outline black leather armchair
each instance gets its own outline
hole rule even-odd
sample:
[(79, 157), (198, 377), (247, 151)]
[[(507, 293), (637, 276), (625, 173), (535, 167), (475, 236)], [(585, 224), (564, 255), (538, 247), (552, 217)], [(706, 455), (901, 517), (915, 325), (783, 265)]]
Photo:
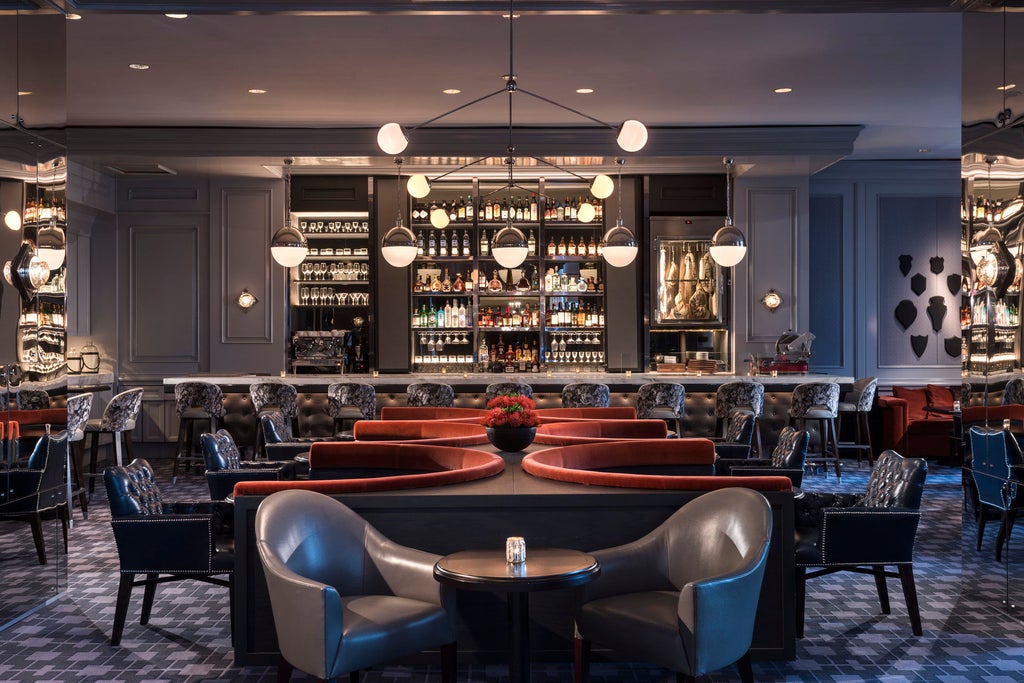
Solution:
[(352, 440), (351, 434), (322, 437), (295, 437), (292, 429), (291, 422), (283, 413), (272, 409), (264, 411), (260, 418), (261, 431), (267, 458), (274, 461), (290, 460), (295, 456), (308, 451), (312, 443), (323, 441), (333, 441)]
[(999, 529), (996, 541), (996, 560), (1001, 562), (1003, 547), (1007, 545), (1018, 511), (1024, 504), (1024, 457), (1019, 444), (1013, 434), (1007, 431), (982, 427), (971, 427), (969, 431), (971, 450), (971, 476), (977, 496), (977, 551), (981, 550), (986, 524), (990, 510), (999, 514)]
[(751, 451), (752, 439), (755, 422), (755, 416), (751, 413), (744, 411), (734, 411), (729, 419), (727, 431), (724, 437), (714, 437), (710, 440), (715, 441), (715, 449), (720, 458), (744, 459), (749, 457)]
[(633, 659), (648, 661), (677, 672), (682, 681), (737, 663), (744, 683), (752, 680), (749, 651), (770, 541), (772, 514), (768, 501), (756, 491), (738, 487), (711, 491), (689, 502), (651, 533), (629, 544), (592, 553), (601, 565), (601, 574), (583, 589), (582, 603), (576, 612), (576, 683), (588, 681), (590, 641), (601, 643)]
[[(120, 577), (111, 645), (119, 645), (121, 638), (133, 587), (145, 586), (140, 623), (148, 624), (157, 584), (186, 579), (193, 579), (231, 588), (234, 565), (233, 504), (213, 501), (164, 502), (149, 463), (140, 458), (126, 466), (106, 468), (103, 475), (110, 507), (112, 526), (120, 563)], [(135, 581), (135, 574), (144, 574), (146, 579)], [(227, 580), (217, 577), (226, 574)]]
[(278, 680), (288, 680), (293, 667), (327, 681), (351, 671), (351, 681), (357, 682), (359, 670), (427, 649), (441, 646), (443, 683), (455, 682), (456, 644), (454, 589), (440, 585), (433, 577), (433, 566), (441, 557), (395, 544), (340, 502), (312, 491), (290, 490), (272, 494), (260, 505), (255, 522), (256, 541), (267, 584), (282, 658)]
[(785, 476), (790, 478), (796, 488), (801, 486), (809, 440), (809, 433), (805, 430), (798, 430), (792, 427), (785, 427), (780, 435), (770, 459), (742, 459), (720, 458), (715, 463), (716, 475), (746, 476)]
[(39, 564), (46, 564), (47, 560), (42, 525), (44, 519), (58, 518), (62, 521), (64, 545), (67, 550), (68, 507), (64, 473), (67, 460), (68, 436), (66, 431), (43, 435), (38, 441), (24, 468), (14, 469), (6, 472), (7, 487), (0, 486), (0, 520), (22, 521), (30, 524), (38, 558)]
[(211, 500), (224, 500), (233, 493), (234, 484), (241, 481), (295, 479), (295, 464), (291, 462), (245, 461), (241, 460), (239, 450), (230, 434), (222, 428), (214, 434), (204, 433), (200, 436), (206, 467), (206, 476), (210, 492)]
[[(920, 517), (920, 504), (927, 471), (926, 460), (919, 458), (905, 458), (888, 449), (877, 460), (864, 494), (806, 493), (795, 501), (796, 527), (795, 565), (796, 605), (796, 634), (803, 638), (806, 580), (839, 571), (851, 571), (874, 576), (883, 614), (890, 614), (886, 577), (900, 577), (914, 635), (923, 635), (913, 572), (913, 550)], [(897, 572), (886, 571), (885, 566), (896, 565)]]

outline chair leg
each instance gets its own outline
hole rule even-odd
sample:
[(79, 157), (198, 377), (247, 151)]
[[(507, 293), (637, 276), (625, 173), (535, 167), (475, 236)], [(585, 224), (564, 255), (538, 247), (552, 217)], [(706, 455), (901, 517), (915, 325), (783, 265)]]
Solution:
[(806, 594), (806, 569), (802, 567), (796, 567), (795, 572), (795, 630), (797, 638), (804, 638), (804, 633), (805, 600)]
[(57, 513), (62, 525), (63, 546), (66, 554), (68, 551), (68, 523), (70, 515), (70, 503), (65, 503), (58, 506)]
[(130, 573), (121, 573), (120, 578), (116, 603), (114, 624), (111, 639), (111, 645), (116, 646), (120, 644), (125, 622), (134, 580), (134, 574)]
[(97, 469), (97, 463), (99, 443), (99, 432), (92, 432), (90, 442), (90, 461), (89, 474), (93, 476), (89, 476), (89, 491), (88, 491), (90, 498), (94, 491)]
[(185, 418), (181, 418), (179, 422), (179, 426), (176, 451), (172, 471), (172, 483), (176, 483), (176, 479), (178, 474), (178, 470), (179, 464), (184, 455), (184, 447), (186, 436), (186, 423)]
[(294, 668), (284, 657), (279, 655), (277, 670), (277, 683), (287, 683), (290, 679)]
[(831, 452), (834, 458), (834, 465), (837, 478), (837, 482), (841, 482), (842, 471), (841, 468), (841, 460), (838, 445), (838, 436), (834, 419), (830, 418), (825, 423), (826, 432), (831, 442)]
[(741, 683), (753, 683), (753, 676), (752, 665), (749, 650), (736, 662), (740, 677)]
[(70, 459), (73, 479), (77, 488), (78, 492), (79, 505), (82, 512), (83, 519), (88, 520), (88, 499), (82, 476), (82, 453), (84, 445), (84, 439), (73, 443), (69, 445), (71, 458)]
[(455, 683), (457, 670), (457, 644), (454, 640), (453, 642), (440, 646), (442, 679), (442, 683)]
[(574, 637), (574, 683), (589, 683), (590, 671), (590, 652), (591, 646), (590, 641), (578, 636)]
[(869, 467), (873, 467), (874, 463), (873, 446), (871, 435), (869, 420), (869, 413), (861, 411), (857, 413), (858, 419), (858, 424), (862, 424), (864, 440), (867, 446), (867, 456)]
[(977, 522), (978, 528), (976, 550), (980, 552), (982, 547), (984, 532), (986, 524), (986, 519), (984, 506), (979, 506), (977, 517)]
[(113, 443), (116, 463), (118, 467), (122, 467), (124, 465), (124, 461), (122, 453), (121, 434), (120, 432), (112, 432), (111, 435)]
[(874, 565), (873, 568), (875, 582), (880, 602), (881, 610), (883, 614), (890, 614), (891, 612), (889, 599), (886, 580), (884, 573), (884, 566), (880, 565)]
[(45, 544), (42, 529), (42, 521), (38, 512), (32, 515), (30, 519), (30, 524), (39, 564), (43, 565), (47, 564), (47, 560), (45, 548)]
[(134, 454), (132, 432), (130, 431), (123, 432), (125, 444), (125, 450), (128, 457), (128, 461), (129, 463), (135, 459)]
[(757, 458), (762, 458), (764, 452), (759, 419), (756, 415), (753, 421), (753, 436), (754, 448)]
[(898, 565), (899, 573), (914, 635), (921, 636), (923, 634), (912, 564)]
[(155, 596), (156, 586), (155, 580), (158, 578), (158, 574), (146, 574), (147, 582), (144, 587), (144, 594), (141, 612), (140, 624), (147, 625), (149, 622), (151, 611)]

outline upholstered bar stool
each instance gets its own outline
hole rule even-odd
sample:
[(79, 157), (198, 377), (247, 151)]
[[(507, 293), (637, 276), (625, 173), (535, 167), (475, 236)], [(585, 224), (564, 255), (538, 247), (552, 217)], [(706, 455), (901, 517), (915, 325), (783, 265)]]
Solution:
[(835, 422), (838, 412), (840, 388), (837, 383), (816, 382), (797, 385), (793, 390), (791, 407), (789, 415), (791, 423), (799, 425), (801, 429), (807, 429), (807, 421), (816, 422), (820, 450), (818, 454), (808, 453), (808, 462), (822, 462), (827, 476), (827, 465), (830, 461), (834, 464), (837, 480), (841, 480), (841, 465), (838, 449)]
[(88, 499), (82, 476), (82, 447), (84, 443), (85, 427), (90, 415), (93, 399), (93, 393), (84, 393), (71, 396), (67, 399), (67, 423), (69, 471), (69, 489), (68, 498), (70, 504), (77, 495), (84, 519), (88, 518)]
[(485, 392), (485, 405), (495, 398), (499, 396), (510, 394), (517, 394), (533, 399), (533, 391), (532, 386), (526, 383), (516, 382), (496, 382), (488, 385)]
[(600, 407), (609, 407), (610, 401), (610, 391), (608, 385), (601, 383), (572, 383), (564, 386), (561, 392), (561, 399), (562, 407), (567, 408)]
[(763, 412), (764, 400), (764, 385), (758, 382), (750, 381), (740, 381), (721, 384), (717, 390), (715, 402), (716, 433), (721, 436), (725, 435), (729, 425), (732, 414), (736, 411), (747, 412), (753, 416), (752, 455), (759, 457), (763, 451), (759, 420)]
[(91, 435), (90, 449), (89, 494), (93, 493), (96, 476), (102, 476), (97, 473), (97, 464), (99, 445), (100, 434), (111, 434), (117, 467), (124, 465), (121, 447), (122, 434), (129, 460), (134, 459), (131, 433), (135, 427), (137, 418), (140, 412), (144, 389), (138, 388), (121, 392), (115, 396), (106, 404), (102, 418), (88, 420), (84, 428), (84, 432)]
[(172, 482), (176, 482), (179, 464), (183, 464), (186, 472), (192, 465), (203, 466), (205, 461), (201, 450), (197, 451), (198, 434), (195, 428), (199, 423), (199, 433), (206, 431), (214, 434), (218, 427), (218, 422), (225, 414), (223, 393), (219, 386), (208, 382), (191, 381), (175, 384), (175, 406), (179, 424), (176, 453), (172, 473)]
[(17, 390), (15, 396), (15, 403), (18, 410), (37, 410), (46, 409), (52, 407), (49, 394), (45, 390), (26, 388), (22, 387)]
[[(1005, 386), (1002, 398), (1001, 405), (1024, 405), (1024, 378), (1017, 377), (1008, 381)], [(964, 392), (963, 401), (963, 406), (968, 405), (968, 394)]]
[[(853, 416), (855, 423), (855, 441), (852, 446), (857, 450), (857, 460), (859, 468), (861, 461), (861, 453), (866, 450), (869, 467), (873, 465), (874, 461), (872, 444), (869, 425), (869, 415), (874, 403), (877, 390), (877, 379), (872, 377), (858, 379), (854, 383), (853, 390), (844, 395), (842, 400), (838, 405), (838, 414), (839, 418), (838, 433), (842, 434), (842, 421), (844, 416)], [(852, 447), (844, 443), (844, 447)]]
[(361, 383), (335, 383), (328, 386), (328, 411), (335, 421), (336, 431), (340, 431), (347, 422), (351, 431), (350, 424), (360, 420), (374, 420), (376, 412), (376, 391), (373, 385)]
[[(298, 392), (294, 386), (283, 382), (275, 381), (265, 381), (251, 384), (249, 388), (250, 398), (256, 412), (257, 422), (266, 412), (278, 412), (291, 422), (294, 430), (298, 409)], [(263, 453), (263, 431), (258, 429), (257, 434), (256, 454)]]
[(661, 419), (674, 426), (674, 433), (669, 436), (680, 435), (685, 396), (685, 389), (683, 385), (675, 383), (659, 382), (643, 384), (637, 392), (637, 419)]
[(455, 392), (452, 386), (442, 383), (414, 383), (407, 386), (407, 406), (454, 407)]

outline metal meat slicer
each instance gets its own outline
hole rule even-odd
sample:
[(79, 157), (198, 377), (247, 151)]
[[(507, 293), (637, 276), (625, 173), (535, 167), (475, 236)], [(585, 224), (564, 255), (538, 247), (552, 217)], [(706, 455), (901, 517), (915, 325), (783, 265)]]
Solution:
[(809, 368), (808, 360), (811, 354), (811, 344), (815, 338), (814, 334), (808, 332), (797, 334), (788, 331), (778, 337), (775, 346), (775, 356), (759, 359), (758, 371), (762, 373), (769, 373), (773, 371), (780, 373), (799, 373), (808, 372)]

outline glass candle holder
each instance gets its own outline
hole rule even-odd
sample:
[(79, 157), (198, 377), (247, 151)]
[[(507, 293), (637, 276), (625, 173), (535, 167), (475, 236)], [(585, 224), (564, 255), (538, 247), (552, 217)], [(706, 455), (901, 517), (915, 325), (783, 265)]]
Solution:
[(524, 537), (508, 537), (506, 541), (506, 562), (510, 564), (523, 564), (526, 560), (526, 546)]

